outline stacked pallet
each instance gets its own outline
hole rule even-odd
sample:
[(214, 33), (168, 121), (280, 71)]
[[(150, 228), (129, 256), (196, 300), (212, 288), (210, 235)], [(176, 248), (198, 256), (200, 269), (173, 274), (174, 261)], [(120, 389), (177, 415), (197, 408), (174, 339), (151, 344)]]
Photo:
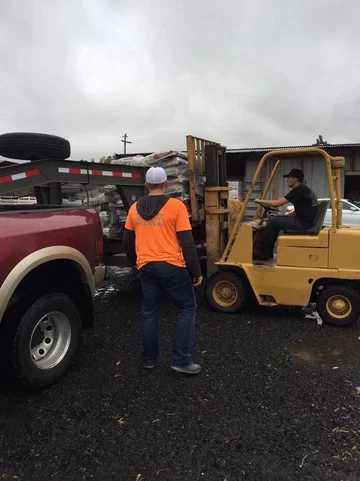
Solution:
[(166, 170), (169, 182), (169, 186), (167, 192), (171, 196), (184, 198), (182, 199), (185, 200), (189, 197), (188, 163), (186, 154), (178, 151), (166, 151), (168, 152), (154, 153), (144, 157), (139, 155), (138, 156), (113, 160), (111, 164), (154, 167), (162, 167)]

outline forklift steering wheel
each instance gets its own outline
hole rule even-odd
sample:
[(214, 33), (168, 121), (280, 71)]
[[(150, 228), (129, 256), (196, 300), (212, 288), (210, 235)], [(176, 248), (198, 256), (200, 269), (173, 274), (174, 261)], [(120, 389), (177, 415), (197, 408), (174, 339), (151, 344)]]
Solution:
[(260, 202), (258, 202), (259, 205), (265, 209), (265, 213), (270, 212), (268, 211), (280, 212), (280, 209), (276, 207), (270, 207), (265, 205)]
[(270, 207), (265, 205), (260, 202), (258, 204), (264, 209), (263, 213), (261, 216), (260, 224), (261, 222), (261, 225), (263, 221), (269, 217), (269, 213), (272, 212), (280, 212), (280, 209), (276, 207)]

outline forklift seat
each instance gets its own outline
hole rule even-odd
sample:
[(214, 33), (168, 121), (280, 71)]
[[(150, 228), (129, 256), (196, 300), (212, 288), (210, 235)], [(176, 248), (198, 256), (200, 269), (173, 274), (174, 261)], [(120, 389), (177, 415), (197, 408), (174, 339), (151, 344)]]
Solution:
[(311, 228), (303, 230), (292, 230), (284, 231), (284, 235), (318, 235), (323, 226), (324, 221), (328, 205), (328, 201), (322, 201), (319, 205), (317, 211), (314, 224)]

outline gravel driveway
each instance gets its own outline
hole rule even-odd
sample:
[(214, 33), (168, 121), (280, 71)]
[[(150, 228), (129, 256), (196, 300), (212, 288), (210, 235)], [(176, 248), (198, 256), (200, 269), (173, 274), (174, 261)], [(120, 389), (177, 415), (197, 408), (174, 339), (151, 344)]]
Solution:
[(140, 361), (140, 338), (139, 319), (141, 292), (137, 281), (128, 273), (122, 276), (114, 271), (96, 298), (96, 327), (85, 333), (80, 359), (66, 378), (56, 386), (39, 393), (27, 393), (0, 384), (0, 479), (27, 481), (65, 481), (93, 479), (99, 481), (225, 481), (246, 480), (261, 481), (360, 480), (360, 388), (359, 363), (360, 327), (341, 330), (320, 325), (311, 313), (292, 309), (252, 309), (242, 315), (226, 316), (211, 311), (205, 304), (202, 292), (198, 291), (197, 360), (203, 367), (202, 373), (192, 378), (170, 371), (170, 353), (176, 311), (166, 304), (161, 332), (162, 342), (161, 358), (153, 371), (141, 369)]

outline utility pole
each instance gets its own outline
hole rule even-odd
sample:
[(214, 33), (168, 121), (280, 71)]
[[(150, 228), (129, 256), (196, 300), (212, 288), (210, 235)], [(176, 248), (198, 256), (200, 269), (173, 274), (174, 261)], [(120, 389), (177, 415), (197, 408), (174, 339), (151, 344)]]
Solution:
[(124, 154), (126, 154), (126, 144), (130, 144), (133, 142), (129, 141), (126, 140), (128, 135), (127, 134), (126, 132), (123, 137), (125, 139), (120, 141), (124, 143)]

